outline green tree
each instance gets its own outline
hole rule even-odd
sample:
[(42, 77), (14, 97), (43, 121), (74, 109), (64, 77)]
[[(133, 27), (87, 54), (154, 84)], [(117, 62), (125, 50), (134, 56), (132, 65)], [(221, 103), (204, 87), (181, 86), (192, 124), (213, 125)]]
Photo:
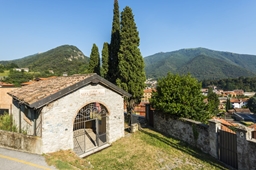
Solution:
[(248, 104), (247, 105), (251, 112), (256, 113), (256, 97), (254, 97), (256, 96), (252, 97), (248, 100)]
[(120, 49), (118, 54), (119, 64), (118, 63), (119, 72), (117, 81), (117, 85), (132, 95), (133, 96), (126, 100), (127, 106), (127, 111), (129, 115), (134, 108), (135, 104), (139, 103), (141, 98), (143, 94), (143, 91), (145, 87), (145, 83), (144, 83), (146, 79), (144, 67), (144, 61), (139, 48), (139, 42), (140, 40), (133, 14), (131, 8), (125, 7), (121, 14), (121, 34)]
[(226, 110), (228, 113), (228, 110), (232, 109), (232, 105), (230, 101), (230, 100), (229, 96), (227, 99), (226, 106)]
[(103, 45), (102, 54), (102, 63), (101, 76), (105, 78), (107, 78), (107, 75), (109, 67), (108, 63), (109, 57), (109, 45), (106, 41)]
[(98, 73), (96, 74), (100, 75), (100, 59), (98, 47), (97, 48), (96, 44), (93, 44), (93, 45), (90, 56), (89, 65), (88, 72), (91, 73)]
[(29, 73), (23, 72), (25, 71), (21, 72), (17, 71), (13, 70), (14, 71), (10, 71), (9, 75), (2, 81), (13, 84), (16, 86), (21, 86), (21, 83), (26, 82), (33, 79), (33, 75)]
[(107, 75), (107, 79), (113, 83), (116, 84), (116, 80), (118, 75), (118, 53), (120, 45), (120, 22), (119, 9), (118, 0), (116, 0), (114, 1), (113, 20), (112, 25), (111, 38), (109, 50), (109, 56), (108, 65), (109, 67)]
[(213, 88), (209, 88), (208, 91), (207, 100), (208, 98), (208, 110), (214, 114), (214, 115), (218, 114), (218, 110), (219, 102), (218, 96), (217, 94), (213, 92)]
[(167, 114), (169, 114), (175, 117), (180, 117), (187, 118), (203, 122), (205, 122), (213, 115), (207, 109), (207, 105), (203, 102), (204, 97), (201, 93), (201, 84), (194, 78), (189, 75), (175, 75), (168, 73), (166, 77), (159, 79), (156, 91), (152, 95), (150, 102), (155, 109)]
[(4, 73), (5, 67), (4, 65), (0, 64), (0, 73)]
[(9, 63), (5, 65), (5, 68), (9, 70), (13, 70), (13, 68), (19, 68), (17, 64), (13, 63)]

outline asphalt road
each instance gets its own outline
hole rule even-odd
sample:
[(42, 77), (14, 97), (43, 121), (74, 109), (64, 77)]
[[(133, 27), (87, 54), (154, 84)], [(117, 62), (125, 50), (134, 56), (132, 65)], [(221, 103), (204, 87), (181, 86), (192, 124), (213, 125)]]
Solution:
[(52, 170), (57, 169), (52, 166), (48, 166), (46, 162), (44, 157), (40, 155), (22, 152), (14, 150), (4, 148), (0, 147), (0, 170), (42, 170)]

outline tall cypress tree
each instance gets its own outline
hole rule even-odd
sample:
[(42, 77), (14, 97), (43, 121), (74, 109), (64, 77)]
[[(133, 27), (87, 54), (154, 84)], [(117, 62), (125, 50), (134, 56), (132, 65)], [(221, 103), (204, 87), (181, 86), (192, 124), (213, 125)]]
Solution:
[(108, 63), (109, 57), (109, 45), (106, 41), (103, 45), (102, 54), (102, 63), (101, 76), (105, 78), (107, 78), (108, 69), (109, 67)]
[(121, 39), (120, 43), (120, 47), (118, 55), (119, 65), (118, 63), (119, 72), (117, 81), (117, 85), (132, 95), (129, 99), (126, 99), (127, 105), (127, 113), (131, 113), (135, 105), (135, 104), (139, 103), (141, 98), (143, 94), (143, 90), (145, 86), (145, 81), (146, 79), (144, 67), (144, 61), (139, 48), (140, 39), (139, 37), (139, 33), (137, 30), (136, 24), (134, 20), (134, 16), (130, 7), (125, 7), (121, 14), (121, 33), (120, 35)]
[(230, 100), (229, 96), (227, 99), (226, 106), (226, 110), (228, 113), (228, 110), (232, 109), (232, 105), (230, 101)]
[(208, 96), (207, 94), (208, 102), (208, 108), (210, 112), (214, 115), (218, 114), (219, 99), (217, 94), (213, 92), (213, 88), (209, 88), (208, 91)]
[(116, 84), (117, 75), (118, 71), (118, 53), (120, 45), (120, 20), (119, 9), (118, 0), (114, 0), (114, 1), (113, 20), (112, 25), (111, 37), (109, 54), (109, 58), (108, 62), (109, 67), (107, 75), (107, 79), (113, 83)]
[(96, 44), (93, 44), (93, 45), (90, 56), (89, 65), (88, 72), (91, 73), (98, 73), (96, 74), (100, 75), (100, 59), (98, 47), (97, 48)]

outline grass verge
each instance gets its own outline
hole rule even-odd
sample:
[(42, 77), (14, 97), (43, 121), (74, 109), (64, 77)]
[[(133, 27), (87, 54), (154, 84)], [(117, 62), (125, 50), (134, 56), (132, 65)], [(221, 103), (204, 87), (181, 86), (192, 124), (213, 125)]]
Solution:
[(57, 168), (61, 169), (57, 164), (58, 161), (69, 163), (67, 164), (72, 166), (65, 169), (98, 169), (111, 170), (120, 169), (124, 170), (133, 169), (139, 170), (156, 169), (180, 169), (184, 170), (189, 169), (227, 169), (218, 161), (212, 157), (192, 147), (185, 143), (170, 137), (167, 137), (159, 133), (149, 129), (143, 129), (135, 133), (127, 136), (113, 143), (112, 146), (99, 152), (89, 156), (83, 159), (79, 159), (72, 151), (63, 151), (47, 155), (46, 154), (46, 159), (48, 163), (55, 165)]

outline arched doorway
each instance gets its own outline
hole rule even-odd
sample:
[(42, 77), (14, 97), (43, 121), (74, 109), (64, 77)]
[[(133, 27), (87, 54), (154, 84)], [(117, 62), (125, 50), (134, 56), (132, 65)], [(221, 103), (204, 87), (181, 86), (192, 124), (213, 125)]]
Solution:
[(73, 127), (73, 132), (74, 152), (80, 155), (81, 155), (91, 150), (101, 146), (107, 143), (106, 132), (106, 117), (107, 119), (108, 112), (105, 106), (99, 103), (95, 102), (94, 102), (87, 105), (80, 109), (75, 119)]

